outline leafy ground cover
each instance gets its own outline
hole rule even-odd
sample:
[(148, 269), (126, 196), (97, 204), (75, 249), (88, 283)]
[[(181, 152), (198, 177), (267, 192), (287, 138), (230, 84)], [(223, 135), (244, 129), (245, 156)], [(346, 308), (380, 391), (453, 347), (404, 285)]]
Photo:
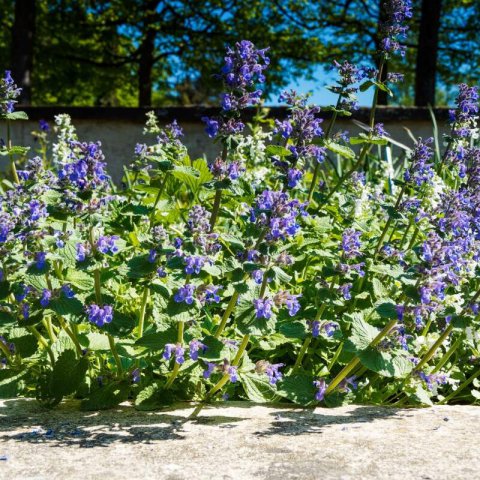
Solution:
[[(41, 404), (51, 408), (70, 395), (82, 399), (83, 410), (105, 409), (131, 398), (139, 409), (155, 409), (177, 400), (194, 400), (202, 404), (229, 398), (265, 402), (288, 401), (305, 406), (319, 402), (329, 406), (352, 402), (402, 406), (477, 401), (479, 288), (478, 273), (480, 227), (480, 149), (476, 146), (478, 99), (477, 89), (460, 84), (456, 108), (451, 111), (451, 133), (445, 139), (414, 139), (412, 146), (399, 145), (374, 119), (378, 91), (390, 92), (389, 85), (402, 79), (399, 73), (382, 74), (388, 57), (403, 50), (399, 41), (411, 12), (408, 1), (391, 0), (384, 24), (378, 69), (338, 62), (337, 105), (322, 109), (331, 113), (325, 122), (319, 109), (294, 92), (285, 92), (281, 98), (291, 109), (287, 118), (270, 121), (261, 109), (251, 125), (242, 123), (242, 109), (261, 103), (260, 85), (269, 62), (267, 49), (261, 50), (245, 40), (226, 50), (225, 66), (217, 77), (225, 86), (218, 118), (204, 118), (207, 133), (219, 147), (217, 159), (190, 158), (176, 122), (161, 128), (153, 112), (147, 116), (144, 144), (138, 144), (120, 187), (110, 181), (100, 143), (80, 141), (68, 115), (57, 116), (53, 133), (46, 121), (39, 124), (37, 157), (10, 141), (10, 123), (27, 117), (14, 109), (18, 90), (8, 71), (0, 84), (2, 114), (7, 132), (0, 153), (9, 160), (10, 171), (1, 184), (0, 225), (0, 359), (0, 397), (35, 396)], [(375, 92), (369, 125), (355, 138), (335, 129), (336, 118), (353, 114), (356, 91), (372, 88)]]

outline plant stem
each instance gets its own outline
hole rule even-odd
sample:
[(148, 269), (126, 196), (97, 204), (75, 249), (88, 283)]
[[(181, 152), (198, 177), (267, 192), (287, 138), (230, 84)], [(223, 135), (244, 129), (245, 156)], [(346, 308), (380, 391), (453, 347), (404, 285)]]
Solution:
[(446, 397), (441, 401), (440, 400), (439, 404), (444, 404), (451, 400), (453, 398), (459, 393), (463, 390), (475, 379), (479, 376), (480, 376), (480, 369), (479, 369), (472, 375), (467, 379), (453, 392)]
[(13, 156), (10, 152), (11, 148), (12, 148), (11, 141), (11, 133), (10, 128), (11, 130), (10, 120), (7, 120), (7, 147), (9, 151), (9, 155), (10, 165), (12, 175), (14, 182), (14, 183), (19, 184), (20, 182), (16, 168), (15, 163)]
[(159, 190), (154, 203), (152, 211), (149, 218), (149, 227), (148, 231), (150, 231), (153, 226), (154, 221), (157, 207), (162, 195), (169, 175), (168, 173), (169, 172), (165, 173), (164, 177), (159, 187)]
[(75, 333), (69, 329), (69, 328), (62, 316), (58, 315), (57, 317), (62, 328), (67, 334), (70, 338), (74, 344), (76, 349), (79, 356), (83, 356), (83, 351), (81, 346)]
[[(337, 375), (328, 386), (326, 390), (326, 394), (330, 393), (340, 384), (343, 379), (347, 377), (350, 372), (360, 363), (360, 359), (358, 357), (354, 357)], [(368, 347), (374, 347), (394, 328), (397, 323), (397, 319), (392, 319), (378, 334), (372, 341)]]
[[(450, 323), (441, 335), (428, 351), (422, 359), (417, 365), (414, 371), (419, 371), (434, 355), (436, 351), (443, 343), (448, 336), (452, 331), (454, 326)], [(479, 289), (469, 301), (467, 305), (470, 305), (476, 301), (480, 296), (480, 291)], [(459, 316), (465, 313), (468, 307), (464, 307), (461, 312)]]
[[(387, 234), (392, 221), (392, 217), (390, 215), (385, 225), (375, 249), (373, 259), (375, 260), (382, 246), (383, 241), (386, 235)], [(399, 205), (402, 199), (405, 192), (406, 184), (404, 184), (397, 198), (394, 208), (395, 211), (397, 211)]]
[(144, 326), (145, 317), (146, 311), (146, 307), (148, 302), (149, 294), (149, 290), (148, 286), (145, 286), (142, 298), (142, 301), (139, 315), (138, 332), (137, 338), (141, 338), (143, 336)]
[(119, 374), (122, 375), (123, 373), (123, 368), (118, 352), (116, 348), (114, 339), (111, 334), (107, 334), (108, 339), (109, 343), (110, 349), (114, 358)]
[[(197, 406), (190, 416), (190, 419), (196, 418), (202, 409), (205, 404), (213, 397), (213, 395), (223, 388), (223, 387), (228, 381), (230, 376), (226, 372), (222, 377), (217, 383), (207, 394), (203, 403)], [(250, 335), (246, 334), (243, 338), (236, 355), (234, 359), (231, 364), (233, 366), (238, 366), (242, 358), (250, 339)]]
[[(308, 336), (304, 341), (301, 348), (298, 356), (295, 363), (292, 371), (296, 371), (301, 365), (304, 357), (312, 340), (312, 336)], [(314, 322), (315, 321), (319, 321), (326, 307), (326, 304), (322, 304), (317, 311)]]
[(435, 373), (439, 371), (445, 364), (461, 344), (463, 339), (463, 335), (460, 335), (458, 339), (453, 343), (449, 349), (444, 355), (439, 362), (432, 371), (432, 373)]
[(222, 189), (218, 188), (217, 188), (215, 192), (214, 202), (213, 205), (210, 220), (210, 232), (212, 232), (214, 228), (218, 215), (221, 202), (222, 193)]
[[(165, 385), (166, 390), (170, 388), (178, 374), (180, 369), (181, 365), (175, 361), (174, 367)], [(184, 326), (184, 322), (180, 321), (178, 325), (177, 344), (183, 345)]]
[(221, 322), (216, 331), (214, 337), (218, 339), (224, 330), (227, 323), (229, 317), (233, 311), (234, 309), (239, 296), (239, 292), (235, 291), (232, 296), (229, 302), (222, 318)]
[(48, 354), (52, 365), (55, 363), (55, 358), (51, 349), (48, 343), (44, 337), (42, 336), (34, 326), (26, 326), (27, 330), (31, 332), (36, 338), (39, 343), (44, 347)]
[[(351, 169), (344, 174), (340, 179), (335, 186), (329, 193), (326, 199), (327, 202), (335, 192), (342, 186), (344, 182), (350, 178), (353, 174), (363, 163), (366, 156), (373, 145), (365, 144), (364, 145), (360, 153), (358, 161), (353, 165)], [(376, 109), (377, 108), (379, 87), (375, 87), (375, 90), (370, 111), (369, 123), (370, 131), (371, 132), (374, 126)], [(383, 70), (385, 63), (385, 58), (382, 58), (379, 67), (377, 75), (377, 81), (380, 82), (381, 80)]]

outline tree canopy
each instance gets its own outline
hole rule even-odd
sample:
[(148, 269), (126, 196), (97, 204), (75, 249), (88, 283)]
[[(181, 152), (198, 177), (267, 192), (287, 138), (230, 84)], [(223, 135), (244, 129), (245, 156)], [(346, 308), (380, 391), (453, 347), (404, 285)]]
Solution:
[[(115, 106), (209, 104), (215, 100), (221, 85), (212, 73), (219, 70), (225, 45), (247, 38), (262, 48), (270, 45), (271, 68), (267, 72), (267, 93), (277, 93), (295, 77), (310, 77), (317, 66), (330, 67), (335, 59), (374, 65), (383, 0), (204, 0), (200, 1), (170, 0), (0, 0), (3, 15), (0, 36), (0, 67), (11, 69), (24, 90), (23, 103), (77, 105), (111, 105)], [(480, 39), (476, 33), (480, 27), (480, 3), (473, 0), (413, 0), (414, 14), (406, 41), (406, 58), (395, 57), (389, 61), (388, 70), (406, 73), (406, 81), (398, 86), (402, 103), (423, 105), (446, 102), (456, 83), (462, 81), (477, 82)]]

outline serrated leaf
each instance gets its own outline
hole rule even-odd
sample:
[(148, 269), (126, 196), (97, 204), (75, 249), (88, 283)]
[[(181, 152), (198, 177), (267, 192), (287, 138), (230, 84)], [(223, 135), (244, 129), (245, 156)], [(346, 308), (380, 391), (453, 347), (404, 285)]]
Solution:
[(77, 390), (84, 379), (89, 365), (88, 359), (85, 357), (77, 358), (74, 350), (65, 350), (58, 358), (54, 365), (51, 380), (51, 390), (54, 395), (61, 397), (72, 394)]
[(376, 299), (380, 299), (387, 298), (388, 296), (388, 290), (387, 290), (382, 282), (376, 278), (373, 278), (372, 281), (373, 291), (376, 298)]
[(282, 397), (286, 398), (297, 404), (305, 406), (312, 404), (315, 400), (315, 396), (316, 390), (313, 384), (314, 377), (305, 373), (299, 373), (297, 374), (291, 374), (284, 377), (282, 381), (277, 384), (277, 394)]
[(286, 322), (279, 324), (278, 328), (279, 332), (283, 334), (285, 337), (289, 338), (304, 339), (307, 334), (307, 328), (305, 322), (297, 321), (291, 322)]
[(93, 291), (94, 287), (94, 277), (85, 272), (80, 270), (75, 270), (69, 269), (66, 274), (65, 281), (69, 283), (73, 286), (80, 290), (85, 291)]
[(376, 312), (383, 318), (392, 319), (398, 319), (397, 305), (393, 303), (389, 302), (384, 302), (375, 307)]
[(271, 156), (287, 157), (292, 155), (292, 152), (288, 149), (282, 146), (278, 145), (268, 145), (265, 150), (266, 155)]
[(166, 330), (154, 333), (149, 333), (145, 334), (139, 339), (135, 343), (135, 345), (147, 348), (151, 350), (163, 351), (164, 348), (167, 343), (175, 343), (177, 339), (177, 328), (173, 326)]
[(345, 347), (347, 351), (351, 351), (358, 352), (366, 349), (379, 333), (378, 329), (364, 321), (362, 315), (359, 313), (354, 313), (346, 316), (352, 318), (351, 330), (351, 334), (346, 343)]
[(388, 352), (378, 351), (377, 349), (369, 347), (365, 350), (357, 354), (363, 366), (385, 377), (405, 378), (412, 370), (414, 365), (408, 358), (403, 355), (398, 355)]
[(175, 402), (175, 397), (171, 390), (165, 390), (160, 382), (156, 382), (150, 385), (149, 385), (138, 393), (135, 400), (135, 409), (142, 411), (150, 411), (162, 408)]
[(4, 369), (0, 369), (0, 399), (14, 398), (20, 394), (23, 389), (21, 384), (22, 380), (27, 374), (27, 370), (23, 370), (19, 372), (14, 370)]
[(205, 351), (200, 351), (198, 357), (200, 359), (211, 362), (216, 361), (222, 360), (228, 356), (228, 348), (223, 342), (212, 336), (207, 336), (202, 339), (202, 343), (207, 347)]
[(80, 407), (82, 411), (101, 410), (110, 409), (128, 399), (129, 394), (131, 387), (130, 382), (126, 380), (122, 381), (114, 382), (99, 388), (92, 392), (89, 397), (82, 401)]
[(355, 158), (355, 152), (351, 149), (350, 148), (343, 145), (333, 142), (329, 142), (325, 144), (326, 148), (335, 153), (345, 158), (352, 160)]
[(76, 248), (77, 242), (75, 241), (66, 241), (64, 247), (57, 250), (58, 254), (62, 260), (64, 267), (75, 267), (77, 260), (76, 255), (77, 257), (77, 246)]
[(278, 401), (280, 395), (277, 395), (275, 387), (270, 384), (266, 375), (262, 375), (255, 373), (241, 373), (239, 376), (240, 381), (249, 400), (259, 403), (265, 403)]
[(14, 112), (7, 113), (5, 114), (5, 118), (9, 120), (28, 120), (28, 115), (23, 111), (12, 111)]
[(130, 259), (127, 263), (127, 276), (134, 279), (137, 278), (142, 278), (151, 275), (155, 272), (157, 268), (156, 264), (149, 261), (148, 259), (148, 255), (143, 255)]

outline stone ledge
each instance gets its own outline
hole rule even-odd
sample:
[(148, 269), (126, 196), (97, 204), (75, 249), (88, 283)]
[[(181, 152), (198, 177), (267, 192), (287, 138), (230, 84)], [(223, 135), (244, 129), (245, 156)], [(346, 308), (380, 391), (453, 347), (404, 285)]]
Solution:
[[(153, 110), (162, 121), (169, 122), (175, 119), (183, 123), (187, 122), (198, 123), (203, 116), (214, 116), (219, 114), (219, 108), (202, 106), (155, 108), (151, 107), (140, 108), (120, 107), (96, 107), (40, 106), (36, 107), (19, 105), (17, 109), (25, 111), (31, 120), (38, 120), (42, 119), (51, 120), (56, 114), (67, 113), (75, 120), (87, 120), (118, 121), (140, 123), (144, 123), (146, 112)], [(401, 121), (431, 121), (429, 110), (423, 107), (397, 107), (381, 106), (377, 108), (376, 120), (380, 122)], [(269, 107), (269, 116), (273, 118), (285, 118), (288, 110), (284, 107)], [(362, 121), (368, 121), (370, 109), (362, 106), (350, 118)], [(434, 108), (435, 115), (438, 121), (445, 121), (448, 117), (448, 107)], [(244, 111), (244, 119), (248, 121), (255, 115), (257, 109), (249, 108)], [(322, 112), (320, 116), (324, 118), (330, 118), (331, 112)]]
[(101, 412), (80, 412), (71, 404), (65, 404), (52, 411), (43, 410), (32, 400), (11, 400), (0, 403), (0, 472), (0, 478), (19, 479), (82, 479), (136, 479), (155, 478), (171, 480), (263, 479), (267, 480), (310, 479), (435, 479), (480, 478), (480, 411), (479, 407), (451, 406), (404, 410), (365, 406), (353, 406), (331, 409), (305, 409), (282, 406), (257, 405), (244, 402), (231, 402), (205, 408), (195, 422), (184, 422), (194, 407), (182, 404), (159, 412), (138, 412), (128, 405)]

